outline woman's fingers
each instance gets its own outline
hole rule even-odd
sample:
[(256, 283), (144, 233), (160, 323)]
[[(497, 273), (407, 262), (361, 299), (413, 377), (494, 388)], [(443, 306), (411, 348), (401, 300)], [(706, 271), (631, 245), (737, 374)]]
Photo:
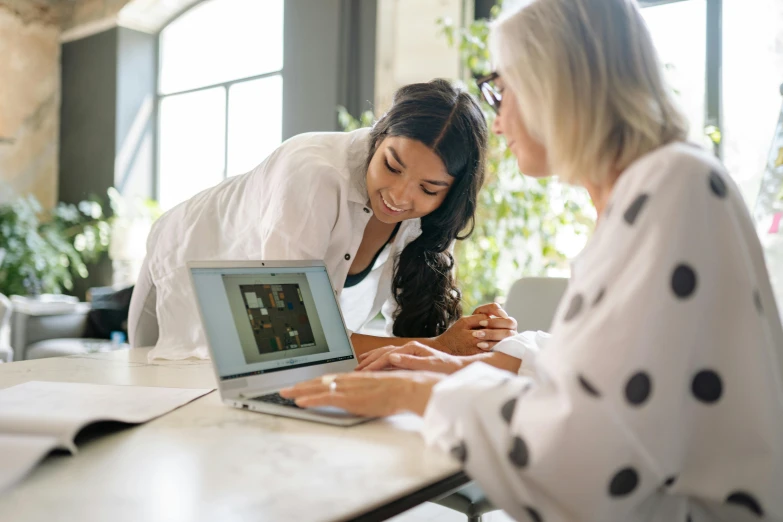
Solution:
[(365, 360), (370, 357), (376, 356), (376, 358), (379, 354), (383, 354), (397, 347), (395, 346), (385, 346), (387, 347), (382, 347), (371, 350), (362, 354), (358, 356), (358, 360), (361, 361)]
[(356, 413), (352, 407), (352, 402), (345, 393), (336, 392), (334, 393), (324, 393), (302, 397), (295, 399), (297, 405), (304, 408), (325, 407), (330, 406), (344, 409), (352, 413)]
[(400, 369), (412, 370), (433, 371), (439, 362), (442, 362), (436, 357), (422, 357), (403, 354), (390, 354), (388, 358), (388, 364), (393, 367)]
[(488, 315), (480, 314), (476, 314), (468, 316), (463, 316), (454, 326), (463, 329), (468, 330), (481, 328), (483, 327), (482, 322), (486, 322), (491, 319)]
[(296, 399), (303, 397), (318, 395), (325, 393), (334, 394), (342, 391), (343, 392), (359, 390), (372, 386), (372, 382), (362, 378), (356, 374), (348, 373), (343, 374), (327, 376), (299, 383), (292, 387), (279, 390), (280, 395), (286, 398)]
[(377, 359), (370, 364), (363, 367), (361, 369), (357, 368), (357, 370), (364, 371), (378, 371), (383, 370), (391, 366), (389, 362), (389, 358), (394, 354), (385, 354), (384, 356)]
[(368, 352), (364, 354), (362, 359), (359, 359), (359, 364), (356, 368), (356, 370), (360, 370), (364, 369), (367, 365), (377, 360), (385, 355), (394, 351), (403, 348), (400, 346), (385, 346), (382, 348), (377, 348)]
[(364, 359), (359, 359), (359, 364), (356, 368), (356, 370), (361, 370), (365, 368), (370, 364), (382, 357), (391, 351), (385, 348), (379, 348), (377, 349), (366, 353)]
[[(298, 406), (305, 408), (328, 407), (337, 407), (358, 415), (373, 416), (381, 416), (391, 414), (396, 410), (395, 403), (399, 398), (400, 392), (408, 389), (399, 384), (403, 381), (398, 378), (388, 378), (388, 375), (363, 373), (339, 374), (334, 381), (335, 385), (328, 390), (321, 390), (306, 394), (296, 394), (299, 385), (294, 387), (294, 393), (280, 391), (283, 396), (293, 398)], [(310, 384), (308, 389), (313, 390)]]
[(376, 371), (394, 367), (389, 362), (389, 357), (398, 354), (403, 354), (412, 355), (418, 357), (426, 357), (436, 352), (436, 350), (418, 343), (412, 342), (388, 351), (371, 360), (366, 360), (355, 369), (358, 371)]
[(395, 369), (415, 371), (433, 372), (441, 374), (450, 374), (455, 372), (462, 368), (465, 364), (464, 359), (454, 356), (448, 356), (445, 358), (442, 356), (434, 356), (420, 357), (402, 354), (389, 354), (389, 365)]
[(496, 303), (490, 303), (480, 306), (474, 310), (474, 315), (477, 314), (489, 315), (508, 319), (510, 317), (501, 306)]
[(366, 353), (365, 355), (366, 357), (359, 363), (355, 369), (355, 371), (360, 371), (364, 369), (368, 366), (384, 356), (389, 353), (400, 348), (396, 346), (388, 346), (390, 347), (379, 348)]
[(488, 328), (493, 329), (502, 329), (515, 330), (517, 326), (517, 322), (515, 319), (508, 317), (499, 317), (497, 316), (491, 317), (485, 314), (475, 314), (477, 315), (465, 316), (460, 319), (461, 324), (459, 325), (461, 328), (470, 330), (475, 329), (484, 329)]
[(490, 351), (497, 342), (517, 334), (516, 327), (516, 321), (512, 319), (504, 319), (496, 318), (482, 321), (483, 325), (481, 329), (473, 330), (469, 332), (473, 339), (475, 346), (482, 351)]
[(423, 416), (433, 386), (444, 377), (433, 372), (381, 372), (375, 373), (354, 373), (324, 376), (320, 381), (328, 384), (328, 390), (317, 390), (318, 379), (281, 391), (281, 395), (294, 399), (297, 405), (304, 408), (331, 406), (340, 408), (355, 414), (367, 416), (383, 416), (409, 410)]
[(497, 342), (517, 334), (516, 330), (510, 330), (504, 329), (500, 330), (488, 329), (473, 332), (473, 336), (481, 342), (495, 341)]
[(329, 391), (329, 385), (323, 382), (319, 379), (300, 383), (292, 387), (280, 390), (280, 395), (284, 397), (293, 399), (304, 396), (317, 394)]
[(512, 335), (516, 335), (516, 322), (512, 319), (494, 319), (487, 321), (482, 321), (482, 329), (474, 330), (471, 333), (474, 337), (479, 338), (483, 337), (482, 332), (493, 331), (502, 331), (513, 332)]
[(517, 326), (517, 321), (512, 318), (504, 318), (494, 317), (480, 323), (487, 323), (481, 325), (485, 328), (499, 330), (516, 330)]
[(395, 409), (377, 400), (377, 398), (368, 398), (350, 394), (334, 393), (336, 394), (324, 394), (300, 399), (296, 400), (297, 405), (303, 408), (334, 407), (342, 409), (352, 414), (367, 417), (379, 417), (388, 415), (395, 413)]
[(426, 356), (397, 353), (395, 352), (387, 354), (383, 357), (377, 360), (372, 364), (364, 368), (363, 371), (378, 371), (386, 369), (432, 370), (434, 363), (438, 358), (426, 355)]

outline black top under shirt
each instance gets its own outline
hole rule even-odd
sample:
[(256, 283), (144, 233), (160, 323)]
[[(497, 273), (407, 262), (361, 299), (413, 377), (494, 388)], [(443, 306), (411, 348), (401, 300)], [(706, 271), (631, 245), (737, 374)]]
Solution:
[(395, 227), (392, 233), (382, 247), (377, 252), (372, 260), (366, 268), (357, 274), (348, 274), (343, 288), (349, 288), (357, 285), (363, 281), (372, 270), (377, 260), (381, 253), (396, 235), (400, 227), (400, 222), (398, 222)]

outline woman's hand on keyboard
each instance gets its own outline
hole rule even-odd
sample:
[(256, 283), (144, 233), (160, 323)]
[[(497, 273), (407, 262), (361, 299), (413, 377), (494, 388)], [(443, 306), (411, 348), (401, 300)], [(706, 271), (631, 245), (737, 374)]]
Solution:
[(297, 405), (303, 408), (326, 407), (330, 406), (341, 408), (356, 415), (375, 417), (386, 416), (409, 411), (419, 415), (423, 415), (435, 384), (444, 379), (445, 375), (432, 372), (355, 372), (351, 373), (326, 376), (301, 383), (280, 391), (280, 395), (286, 398), (294, 399)]

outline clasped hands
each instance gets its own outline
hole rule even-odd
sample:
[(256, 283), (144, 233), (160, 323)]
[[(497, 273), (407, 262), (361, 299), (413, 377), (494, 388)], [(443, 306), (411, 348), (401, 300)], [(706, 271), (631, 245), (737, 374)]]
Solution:
[[(448, 375), (475, 361), (475, 357), (468, 356), (489, 352), (497, 342), (516, 334), (516, 321), (508, 316), (499, 305), (489, 304), (476, 309), (473, 315), (464, 317), (454, 323), (448, 330), (425, 345), (419, 342), (411, 342), (401, 346), (390, 346), (376, 349), (361, 355), (355, 373), (330, 375), (304, 382), (279, 391), (283, 397), (294, 399), (301, 408), (331, 406), (344, 409), (351, 413), (364, 416), (386, 416), (407, 411), (423, 416), (434, 386)], [(404, 372), (376, 371), (390, 369), (415, 370)]]

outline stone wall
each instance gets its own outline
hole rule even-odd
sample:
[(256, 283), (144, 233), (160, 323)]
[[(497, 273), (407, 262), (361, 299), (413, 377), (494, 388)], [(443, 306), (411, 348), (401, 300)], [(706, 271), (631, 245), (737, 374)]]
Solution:
[(60, 66), (61, 40), (79, 39), (110, 28), (126, 17), (125, 26), (155, 32), (170, 18), (198, 0), (0, 0), (0, 205), (20, 195), (33, 194), (46, 209), (56, 204), (58, 189), (58, 151), (60, 111)]
[(21, 20), (23, 24), (28, 24), (32, 22), (40, 23), (46, 25), (60, 25), (60, 14), (65, 3), (61, 0), (0, 0), (0, 7)]
[(114, 19), (128, 0), (0, 0), (0, 204), (26, 194), (33, 194), (46, 209), (56, 204), (58, 189), (58, 151), (60, 111), (60, 41), (63, 30), (69, 30), (98, 21)]
[(60, 46), (56, 12), (47, 3), (33, 0), (0, 0), (0, 98), (0, 203), (8, 201), (16, 195), (32, 193), (45, 207), (51, 207), (56, 203), (60, 84)]

